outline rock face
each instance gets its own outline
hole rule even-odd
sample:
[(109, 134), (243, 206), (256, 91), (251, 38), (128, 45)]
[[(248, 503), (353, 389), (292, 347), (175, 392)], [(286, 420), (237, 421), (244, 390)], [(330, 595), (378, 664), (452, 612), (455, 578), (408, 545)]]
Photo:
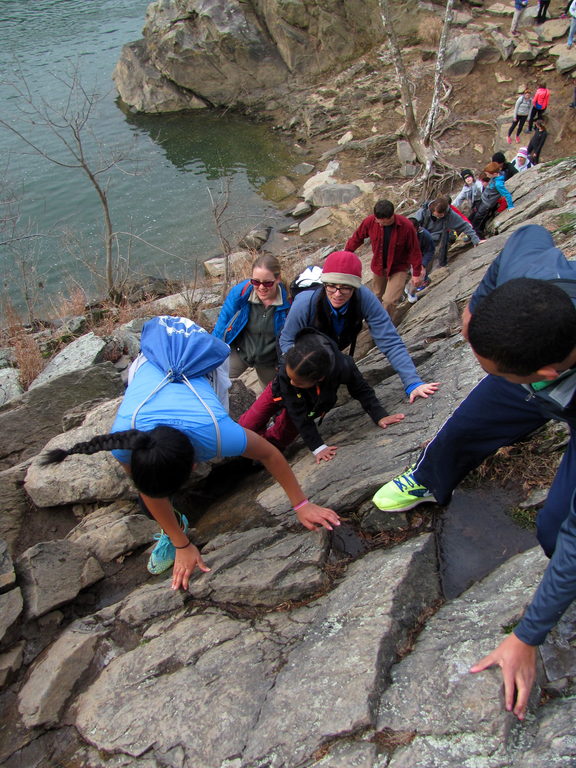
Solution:
[(287, 2), (283, 0), (250, 0), (244, 3), (233, 0), (159, 0), (148, 7), (143, 40), (125, 46), (114, 74), (114, 80), (123, 101), (135, 110), (150, 112), (195, 108), (207, 105), (255, 104), (264, 99), (266, 93), (296, 76), (312, 77), (350, 59), (381, 39), (382, 29), (377, 0), (353, 0), (343, 3), (320, 0), (316, 2)]
[[(549, 165), (543, 164), (509, 181), (516, 208), (495, 218), (492, 237), (475, 249), (453, 249), (448, 267), (434, 271), (431, 288), (408, 312), (399, 327), (424, 380), (443, 382), (438, 394), (409, 406), (399, 379), (377, 349), (358, 362), (389, 412), (405, 410), (406, 420), (383, 431), (371, 424), (356, 402), (344, 395), (319, 428), (327, 443), (339, 445), (336, 459), (321, 466), (296, 442), (288, 458), (307, 496), (354, 522), (333, 531), (307, 532), (297, 526), (285, 495), (264, 472), (247, 473), (235, 494), (210, 503), (193, 534), (211, 571), (194, 574), (187, 592), (170, 590), (170, 572), (154, 580), (147, 577), (141, 551), (155, 528), (130, 499), (134, 489), (112, 475), (114, 465), (91, 465), (87, 476), (74, 479), (78, 469), (40, 468), (32, 459), (25, 487), (36, 502), (68, 505), (104, 496), (64, 540), (38, 542), (16, 560), (15, 575), (7, 547), (0, 546), (0, 684), (8, 686), (0, 701), (0, 714), (11, 738), (0, 744), (0, 762), (40, 766), (39, 750), (49, 742), (54, 763), (120, 768), (551, 768), (573, 768), (575, 763), (574, 720), (576, 604), (570, 609), (540, 651), (544, 664), (534, 694), (528, 718), (521, 724), (502, 708), (502, 681), (498, 668), (472, 676), (468, 667), (495, 646), (522, 614), (547, 563), (538, 547), (520, 554), (453, 599), (442, 598), (434, 521), (452, 512), (428, 506), (406, 515), (386, 515), (371, 504), (372, 493), (387, 479), (406, 467), (483, 374), (459, 332), (459, 312), (512, 231), (528, 221), (547, 225), (567, 254), (575, 249), (575, 158)], [(117, 403), (111, 402), (90, 411), (82, 425), (53, 439), (68, 445), (93, 430), (104, 431)], [(6, 487), (21, 484), (24, 465), (5, 478)], [(218, 521), (227, 523), (227, 533), (211, 534)], [(361, 259), (369, 258), (370, 246), (359, 248)], [(112, 477), (111, 486), (100, 485), (104, 474)]]

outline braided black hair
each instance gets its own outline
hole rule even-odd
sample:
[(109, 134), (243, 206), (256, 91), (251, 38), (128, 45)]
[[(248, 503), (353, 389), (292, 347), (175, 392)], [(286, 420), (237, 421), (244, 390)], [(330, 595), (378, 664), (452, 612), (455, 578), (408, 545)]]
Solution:
[(95, 436), (89, 441), (77, 443), (68, 449), (52, 449), (40, 457), (40, 464), (44, 466), (54, 463), (60, 463), (70, 455), (77, 454), (91, 455), (100, 451), (121, 450), (132, 450), (130, 468), (133, 481), (139, 491), (148, 496), (156, 498), (168, 497), (182, 487), (191, 474), (195, 456), (193, 447), (186, 435), (181, 431), (169, 426), (160, 425), (149, 431), (131, 430)]
[(294, 374), (306, 382), (316, 383), (322, 380), (330, 372), (331, 362), (330, 356), (323, 344), (322, 340), (316, 335), (310, 333), (297, 338), (293, 347), (285, 355), (285, 365), (290, 367)]

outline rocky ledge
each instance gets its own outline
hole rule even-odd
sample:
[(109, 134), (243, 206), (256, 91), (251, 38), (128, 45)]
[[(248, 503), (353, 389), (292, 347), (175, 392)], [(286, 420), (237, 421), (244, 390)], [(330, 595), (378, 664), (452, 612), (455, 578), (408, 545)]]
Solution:
[[(150, 578), (144, 566), (156, 526), (139, 511), (131, 488), (108, 456), (75, 457), (58, 467), (41, 468), (36, 457), (49, 439), (48, 447), (72, 443), (110, 427), (120, 388), (109, 363), (94, 362), (94, 349), (85, 344), (81, 362), (50, 377), (0, 410), (0, 445), (6, 468), (1, 472), (3, 544), (0, 548), (0, 759), (7, 768), (67, 765), (155, 768), (504, 768), (573, 767), (576, 761), (574, 606), (542, 647), (539, 679), (528, 718), (521, 724), (503, 710), (499, 670), (470, 676), (469, 665), (493, 648), (520, 616), (547, 562), (536, 546), (519, 553), (452, 599), (444, 598), (436, 522), (443, 512), (433, 505), (408, 515), (385, 515), (374, 508), (369, 499), (381, 483), (403, 469), (482, 375), (459, 333), (458, 313), (511, 232), (528, 221), (546, 225), (569, 257), (576, 253), (576, 158), (528, 170), (509, 183), (517, 207), (495, 218), (493, 236), (475, 250), (456, 244), (448, 269), (437, 271), (425, 297), (409, 307), (400, 329), (425, 379), (443, 382), (438, 395), (407, 407), (400, 382), (375, 349), (361, 360), (360, 366), (390, 411), (405, 409), (408, 418), (384, 432), (373, 427), (355, 403), (343, 401), (323, 422), (323, 434), (340, 448), (336, 460), (318, 468), (299, 444), (289, 458), (308, 496), (334, 508), (349, 521), (340, 532), (308, 533), (297, 527), (283, 495), (264, 473), (241, 467), (236, 489), (219, 498), (206, 484), (216, 471), (222, 485), (238, 467), (232, 462), (204, 471), (187, 503), (205, 513), (196, 519), (196, 538), (212, 571), (193, 578), (188, 593), (170, 591), (168, 575)], [(53, 408), (57, 416), (32, 442), (30, 425)], [(63, 433), (60, 421), (71, 408), (74, 414)], [(93, 390), (75, 387), (93, 376)], [(98, 394), (99, 405), (80, 405)]]

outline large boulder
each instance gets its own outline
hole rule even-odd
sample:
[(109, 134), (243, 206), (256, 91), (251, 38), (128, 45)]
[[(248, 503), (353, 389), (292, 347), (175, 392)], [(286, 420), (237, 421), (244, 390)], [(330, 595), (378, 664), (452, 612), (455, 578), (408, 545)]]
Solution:
[(109, 361), (63, 375), (29, 391), (0, 410), (0, 469), (8, 468), (36, 454), (50, 439), (61, 431), (62, 418), (66, 412), (83, 402), (102, 397), (109, 398), (116, 397), (124, 391), (120, 374)]
[(501, 54), (496, 46), (488, 42), (478, 34), (466, 34), (452, 37), (446, 50), (445, 75), (464, 76), (471, 72), (476, 62), (494, 63), (501, 58)]
[(377, 0), (354, 0), (335, 4), (329, 0), (312, 3), (299, 3), (283, 0), (257, 0), (253, 4), (230, 0), (159, 0), (148, 7), (143, 40), (125, 46), (113, 76), (122, 100), (137, 111), (167, 111), (213, 105), (265, 103), (265, 95), (295, 75), (313, 76), (342, 65), (381, 39), (382, 27)]
[(81, 590), (102, 578), (104, 574), (97, 560), (89, 554), (88, 549), (81, 545), (68, 541), (52, 541), (39, 543), (24, 552), (16, 562), (17, 579), (23, 591), (27, 617), (33, 618), (43, 615), (52, 609), (68, 602), (76, 597)]

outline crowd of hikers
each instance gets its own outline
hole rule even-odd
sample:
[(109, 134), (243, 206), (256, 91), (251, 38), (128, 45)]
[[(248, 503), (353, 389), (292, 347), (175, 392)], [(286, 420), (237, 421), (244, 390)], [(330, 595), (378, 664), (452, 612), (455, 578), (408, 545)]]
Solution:
[[(457, 232), (475, 248), (481, 244), (486, 220), (503, 198), (510, 209), (514, 206), (505, 180), (524, 169), (497, 152), (476, 179), (470, 168), (462, 171), (463, 186), (452, 203), (446, 195), (424, 203), (410, 218), (397, 214), (391, 201), (380, 199), (341, 249), (330, 253), (322, 267), (309, 268), (290, 288), (283, 282), (278, 258), (263, 254), (253, 262), (251, 276), (231, 288), (211, 334), (187, 318), (157, 316), (143, 326), (140, 354), (131, 366), (127, 389), (110, 433), (44, 455), (43, 464), (63, 461), (68, 455), (111, 451), (138, 489), (142, 505), (163, 528), (147, 566), (153, 574), (172, 568), (172, 589), (186, 588), (195, 569), (210, 571), (188, 534), (188, 520), (173, 509), (171, 497), (188, 483), (196, 462), (219, 457), (243, 456), (261, 463), (282, 487), (299, 522), (309, 530), (339, 526), (339, 514), (308, 499), (283, 454), (288, 445), (300, 436), (317, 464), (337, 460), (338, 446), (325, 442), (319, 430), (324, 416), (335, 406), (339, 387), (345, 385), (378, 429), (389, 429), (406, 417), (402, 412), (390, 414), (353, 361), (357, 337), (365, 322), (376, 345), (401, 379), (408, 403), (435, 395), (440, 384), (422, 380), (393, 322), (394, 312), (404, 293), (411, 299), (428, 284), (434, 261), (445, 266), (452, 236)], [(517, 229), (486, 273), (463, 316), (463, 333), (487, 375), (464, 400), (413, 466), (383, 486), (374, 497), (375, 506), (393, 513), (428, 501), (448, 505), (453, 490), (465, 475), (501, 446), (511, 444), (553, 418), (576, 428), (576, 267), (554, 245), (551, 235), (542, 227), (531, 225)], [(538, 516), (538, 538), (551, 561), (538, 591), (515, 631), (491, 654), (471, 668), (475, 673), (495, 663), (503, 668), (507, 706), (522, 720), (535, 674), (535, 650), (576, 595), (576, 431), (572, 437), (545, 506)], [(229, 382), (250, 367), (256, 370), (263, 392), (236, 423), (227, 411)], [(371, 242), (373, 291), (362, 282), (362, 262), (354, 251), (367, 240)], [(530, 160), (524, 153), (522, 167)]]

